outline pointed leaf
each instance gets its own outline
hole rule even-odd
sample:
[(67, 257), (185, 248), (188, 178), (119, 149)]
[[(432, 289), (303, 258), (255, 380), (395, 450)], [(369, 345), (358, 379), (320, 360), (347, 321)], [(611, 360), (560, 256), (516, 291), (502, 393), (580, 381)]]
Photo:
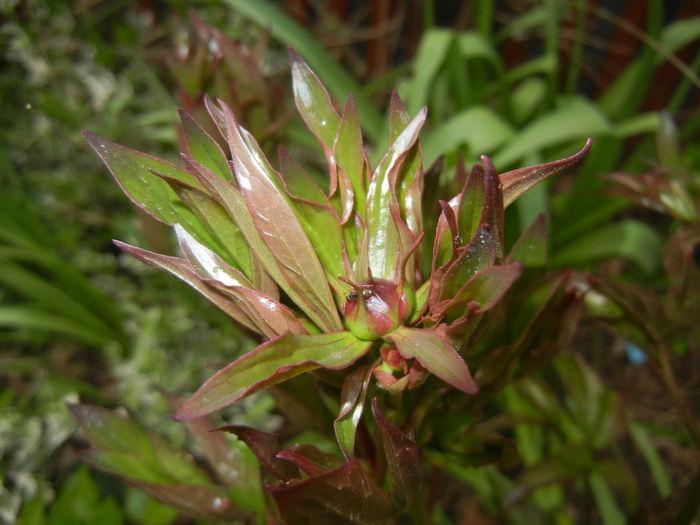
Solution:
[(202, 280), (189, 262), (183, 259), (159, 254), (114, 240), (114, 244), (136, 258), (150, 265), (172, 274), (179, 278), (195, 289), (232, 318), (254, 332), (258, 331), (256, 326), (243, 309), (209, 286)]
[(261, 291), (272, 297), (279, 296), (274, 283), (270, 282), (270, 276), (277, 282), (283, 278), (274, 260), (274, 255), (260, 237), (254, 225), (244, 199), (238, 188), (220, 178), (210, 170), (185, 156), (182, 158), (195, 174), (200, 182), (212, 196), (227, 212), (243, 235), (246, 243), (256, 257), (251, 257), (251, 266), (252, 280)]
[(382, 525), (386, 523), (392, 512), (391, 504), (386, 495), (364, 469), (358, 460), (353, 460), (332, 471), (308, 479), (295, 484), (269, 488), (270, 492), (276, 501), (283, 519), (288, 525), (306, 525), (313, 523), (335, 525), (345, 524), (366, 525)]
[(342, 326), (327, 280), (314, 248), (286, 198), (280, 177), (270, 166), (252, 137), (238, 126), (229, 108), (223, 106), (227, 122), (228, 138), (234, 160), (235, 175), (256, 229), (263, 241), (274, 254), (274, 261), (283, 277), (278, 283), (307, 315), (322, 328), (328, 331), (339, 330)]
[(516, 169), (499, 175), (503, 190), (503, 196), (504, 206), (507, 207), (521, 195), (534, 186), (543, 180), (556, 173), (579, 162), (589, 152), (592, 142), (589, 137), (582, 149), (578, 152), (566, 158), (544, 164), (528, 167)]
[(359, 425), (363, 411), (367, 388), (375, 366), (364, 366), (356, 369), (347, 374), (343, 381), (340, 400), (340, 411), (334, 422), (334, 429), (337, 441), (346, 459), (352, 459), (354, 455), (354, 449), (357, 425)]
[(376, 398), (372, 398), (372, 409), (377, 425), (377, 430), (381, 438), (384, 453), (392, 480), (392, 497), (397, 506), (404, 507), (408, 504), (418, 495), (421, 482), (420, 458), (418, 444), (394, 425), (389, 422), (380, 410)]
[(306, 234), (312, 243), (321, 262), (327, 271), (333, 276), (345, 275), (346, 271), (346, 262), (343, 256), (346, 250), (339, 218), (326, 197), (311, 178), (295, 160), (281, 150), (280, 155), (282, 172), (284, 183), (291, 199), (289, 201)]
[(173, 204), (178, 199), (165, 182), (151, 172), (152, 170), (195, 187), (199, 186), (197, 180), (187, 172), (170, 163), (119, 145), (86, 131), (82, 133), (89, 144), (102, 160), (114, 177), (126, 195), (138, 206), (160, 221), (169, 224), (182, 219)]
[[(396, 278), (396, 272), (401, 250), (401, 235), (396, 222), (398, 209), (392, 214), (392, 208), (396, 209), (398, 204), (396, 182), (400, 170), (408, 154), (418, 139), (419, 133), (426, 119), (426, 112), (425, 107), (406, 127), (391, 145), (373, 175), (368, 189), (367, 200), (367, 221), (369, 266), (374, 277), (391, 280)], [(365, 268), (357, 268), (361, 272), (366, 272)]]
[(228, 432), (233, 434), (248, 445), (259, 461), (261, 465), (273, 475), (285, 481), (299, 476), (297, 469), (285, 461), (280, 460), (276, 456), (280, 449), (279, 438), (278, 434), (266, 432), (250, 427), (239, 425), (228, 425), (215, 430)]
[[(368, 165), (365, 153), (359, 119), (354, 98), (350, 94), (344, 108), (333, 147), (333, 153), (339, 169), (339, 181), (341, 188), (341, 194), (345, 195), (348, 191), (343, 188), (345, 178), (349, 180), (351, 186), (355, 208), (360, 217), (365, 217), (365, 210), (366, 182)], [(347, 220), (345, 210), (352, 210), (352, 206), (344, 206), (343, 220)]]
[(460, 306), (464, 306), (472, 302), (479, 304), (473, 312), (477, 314), (483, 313), (494, 307), (516, 280), (520, 277), (522, 268), (521, 263), (515, 262), (508, 264), (486, 268), (476, 273), (459, 291), (454, 297), (446, 301), (444, 306), (438, 305), (432, 309), (439, 313), (445, 313)]
[(270, 339), (288, 332), (301, 334), (307, 332), (296, 318), (292, 310), (275, 300), (253, 289), (253, 285), (241, 273), (227, 265), (218, 255), (199, 243), (177, 223), (175, 231), (182, 250), (188, 260), (200, 277), (209, 285), (231, 298), (233, 303), (237, 305), (256, 326), (256, 331)]
[(317, 368), (340, 369), (348, 367), (367, 352), (372, 343), (358, 340), (348, 331), (314, 335), (300, 335), (292, 334), (284, 335), (261, 345), (234, 361), (207, 380), (179, 411), (175, 418), (183, 420), (201, 416), (230, 404), (257, 391)]
[(327, 151), (331, 150), (335, 139), (340, 120), (327, 91), (316, 75), (294, 50), (290, 48), (289, 53), (295, 102), (299, 112), (308, 127), (316, 136)]
[(252, 263), (250, 249), (246, 243), (244, 236), (224, 208), (214, 199), (202, 191), (195, 188), (170, 179), (165, 179), (185, 205), (191, 209), (202, 224), (212, 235), (219, 244), (232, 263), (244, 273), (249, 279), (253, 277)]
[(277, 458), (290, 462), (297, 466), (303, 472), (312, 477), (317, 476), (334, 469), (338, 468), (343, 463), (341, 459), (333, 454), (321, 451), (318, 447), (310, 444), (302, 445), (296, 444), (277, 453)]
[(401, 356), (405, 359), (415, 359), (426, 369), (446, 382), (468, 394), (474, 394), (478, 393), (478, 387), (463, 359), (452, 345), (435, 331), (423, 329), (418, 329), (401, 326), (386, 337), (395, 344)]
[(190, 114), (181, 109), (179, 114), (187, 142), (188, 150), (188, 155), (196, 161), (214, 172), (225, 180), (231, 181), (233, 174), (228, 163), (228, 160), (216, 141), (211, 138), (193, 118)]

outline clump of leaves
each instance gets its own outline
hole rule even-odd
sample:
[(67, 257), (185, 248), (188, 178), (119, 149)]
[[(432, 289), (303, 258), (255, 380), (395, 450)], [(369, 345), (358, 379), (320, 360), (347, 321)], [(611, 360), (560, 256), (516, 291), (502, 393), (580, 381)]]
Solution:
[[(323, 149), (328, 167), (328, 188), (322, 188), (287, 151), (280, 149), (278, 170), (269, 162), (255, 138), (239, 124), (232, 110), (222, 101), (205, 100), (206, 109), (229, 150), (230, 158), (205, 130), (183, 113), (188, 149), (181, 167), (128, 149), (86, 131), (86, 138), (133, 202), (157, 219), (173, 226), (183, 257), (171, 257), (115, 241), (126, 252), (185, 281), (263, 342), (217, 372), (177, 410), (175, 418), (188, 423), (259, 391), (311, 372), (320, 384), (340, 392), (333, 428), (343, 459), (308, 445), (283, 448), (275, 436), (244, 427), (225, 427), (250, 447), (275, 483), (270, 490), (283, 519), (290, 523), (344, 519), (356, 523), (381, 523), (412, 504), (421, 474), (416, 441), (382, 414), (377, 397), (372, 401), (374, 453), (357, 455), (356, 440), (368, 391), (376, 389), (403, 396), (420, 387), (427, 392), (425, 407), (449, 386), (471, 397), (480, 391), (465, 355), (475, 355), (467, 347), (488, 312), (494, 309), (522, 274), (524, 265), (537, 265), (545, 246), (543, 221), (535, 222), (507, 256), (503, 241), (505, 207), (538, 182), (584, 157), (591, 142), (575, 155), (558, 161), (499, 174), (487, 157), (464, 176), (461, 192), (442, 202), (434, 231), (424, 231), (423, 201), (424, 175), (418, 138), (428, 112), (424, 107), (411, 119), (398, 96), (392, 97), (389, 115), (390, 146), (376, 167), (370, 167), (353, 96), (339, 113), (318, 78), (295, 52), (290, 53), (296, 107)], [(496, 388), (526, 339), (521, 339), (490, 362), (475, 354), (489, 390)], [(558, 301), (567, 279), (560, 275), (535, 288), (534, 318), (523, 318), (526, 331), (538, 320), (538, 307)], [(391, 482), (391, 499), (379, 488), (387, 475)]]

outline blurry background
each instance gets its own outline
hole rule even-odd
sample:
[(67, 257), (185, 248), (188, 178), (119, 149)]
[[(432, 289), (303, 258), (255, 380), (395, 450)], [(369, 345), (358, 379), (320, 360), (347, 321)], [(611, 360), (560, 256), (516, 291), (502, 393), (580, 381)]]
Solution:
[[(509, 210), (507, 237), (512, 241), (542, 211), (550, 216), (550, 257), (553, 268), (570, 267), (648, 289), (652, 295), (682, 290), (683, 300), (663, 307), (674, 334), (662, 333), (689, 409), (697, 417), (700, 367), (692, 307), (698, 305), (696, 281), (678, 278), (679, 266), (663, 259), (674, 232), (688, 232), (680, 243), (684, 264), (697, 265), (697, 220), (700, 159), (700, 4), (693, 0), (626, 2), (574, 0), (451, 1), (245, 1), (3, 0), (0, 5), (0, 367), (0, 519), (4, 523), (183, 523), (176, 513), (112, 478), (82, 466), (73, 452), (82, 446), (65, 403), (78, 400), (110, 407), (125, 406), (147, 424), (177, 443), (184, 439), (180, 426), (168, 420), (169, 409), (156, 387), (180, 394), (192, 391), (214, 369), (254, 344), (184, 284), (117, 253), (112, 238), (166, 252), (174, 249), (168, 229), (137, 212), (83, 141), (80, 130), (87, 129), (140, 151), (176, 161), (178, 148), (177, 107), (201, 116), (201, 94), (224, 97), (270, 153), (283, 142), (310, 166), (320, 166), (320, 152), (293, 112), (286, 48), (292, 45), (317, 72), (338, 101), (353, 91), (360, 107), (366, 139), (380, 148), (388, 139), (382, 124), (391, 91), (398, 91), (412, 114), (427, 103), (430, 121), (422, 142), (426, 168), (439, 158), (449, 174), (460, 158), (472, 161), (487, 152), (499, 171), (569, 155), (592, 135), (595, 147), (581, 167), (530, 193)], [(584, 354), (597, 389), (608, 393), (633, 421), (632, 430), (604, 444), (617, 457), (634, 446), (627, 473), (611, 466), (610, 497), (594, 495), (593, 515), (575, 513), (575, 523), (602, 518), (606, 524), (623, 522), (622, 516), (653, 516), (652, 504), (666, 504), (692, 484), (700, 459), (648, 357), (648, 337), (639, 335), (639, 322), (612, 322), (591, 306), (572, 350)], [(474, 492), (451, 506), (468, 523), (499, 523), (494, 510), (504, 503), (474, 482)], [(227, 415), (230, 419), (273, 430), (279, 425), (272, 398), (263, 394), (247, 401)], [(542, 456), (532, 429), (520, 428), (518, 446), (531, 445), (530, 466), (537, 465)], [(568, 512), (565, 497), (539, 492), (534, 505)], [(521, 409), (512, 393), (504, 396), (501, 410), (514, 413)], [(567, 391), (560, 391), (560, 401), (567, 406)], [(557, 427), (556, 417), (541, 428)], [(552, 487), (567, 480), (554, 476)]]

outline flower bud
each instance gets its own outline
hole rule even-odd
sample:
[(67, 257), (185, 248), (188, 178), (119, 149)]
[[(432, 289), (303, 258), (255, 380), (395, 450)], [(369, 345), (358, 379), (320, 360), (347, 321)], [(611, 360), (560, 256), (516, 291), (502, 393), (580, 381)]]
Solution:
[(367, 340), (374, 340), (382, 337), (402, 324), (413, 308), (413, 293), (407, 286), (400, 289), (396, 283), (388, 280), (370, 278), (355, 286), (347, 297), (344, 312), (347, 327), (358, 339)]

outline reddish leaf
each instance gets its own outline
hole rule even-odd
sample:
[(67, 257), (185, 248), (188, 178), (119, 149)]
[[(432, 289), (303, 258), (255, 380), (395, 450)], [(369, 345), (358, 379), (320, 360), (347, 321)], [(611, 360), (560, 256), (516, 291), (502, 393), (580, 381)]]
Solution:
[(386, 337), (395, 344), (401, 356), (405, 359), (417, 359), (420, 364), (431, 373), (439, 377), (456, 388), (468, 394), (474, 394), (478, 393), (478, 387), (464, 361), (452, 344), (433, 330), (417, 329), (401, 326)]
[(136, 258), (150, 265), (172, 274), (179, 278), (195, 289), (236, 321), (253, 331), (258, 332), (256, 324), (251, 320), (244, 309), (205, 283), (189, 262), (183, 259), (159, 254), (114, 240), (114, 244)]
[(328, 331), (340, 330), (342, 326), (324, 271), (311, 243), (286, 197), (281, 179), (272, 169), (254, 139), (238, 125), (228, 107), (224, 106), (229, 142), (234, 160), (235, 175), (259, 236), (274, 254), (274, 260), (282, 277), (278, 283), (307, 315), (322, 328)]
[(178, 199), (165, 182), (151, 172), (152, 170), (195, 187), (199, 186), (197, 180), (189, 173), (170, 163), (114, 143), (84, 130), (83, 135), (89, 144), (102, 160), (112, 174), (123, 191), (135, 204), (160, 221), (169, 224), (184, 220), (173, 204)]
[(503, 196), (504, 206), (506, 207), (516, 200), (518, 197), (543, 180), (556, 173), (579, 162), (588, 152), (593, 141), (589, 138), (581, 150), (573, 155), (563, 159), (548, 163), (529, 167), (521, 168), (504, 173), (499, 176), (503, 189)]
[(372, 401), (372, 409), (377, 425), (377, 429), (381, 439), (385, 456), (392, 481), (392, 496), (395, 503), (401, 507), (405, 507), (409, 502), (417, 496), (421, 481), (420, 460), (418, 444), (386, 419), (378, 407), (377, 399), (375, 397)]
[(218, 144), (202, 128), (193, 118), (190, 114), (180, 108), (179, 114), (187, 142), (189, 156), (199, 163), (207, 167), (227, 181), (231, 181), (233, 174), (228, 163), (226, 156)]
[(381, 525), (387, 523), (393, 511), (389, 498), (366, 472), (358, 460), (352, 460), (334, 470), (298, 483), (269, 489), (277, 504), (284, 522), (290, 525), (322, 524), (327, 525)]
[(342, 460), (333, 454), (327, 453), (322, 451), (313, 445), (297, 445), (292, 446), (277, 453), (277, 458), (293, 463), (302, 471), (311, 476), (317, 476), (329, 471), (337, 468), (342, 464)]
[(314, 335), (287, 334), (265, 343), (234, 361), (211, 377), (199, 389), (183, 406), (175, 417), (181, 420), (202, 416), (232, 403), (255, 392), (311, 370), (322, 367), (335, 370), (348, 367), (367, 352), (372, 342), (359, 341), (349, 332), (337, 332)]
[(280, 449), (279, 440), (279, 435), (262, 431), (250, 427), (239, 425), (229, 425), (221, 427), (215, 430), (228, 432), (233, 434), (248, 445), (248, 446), (258, 459), (261, 465), (274, 476), (283, 480), (289, 480), (298, 476), (298, 471), (290, 463), (280, 460), (276, 456)]

